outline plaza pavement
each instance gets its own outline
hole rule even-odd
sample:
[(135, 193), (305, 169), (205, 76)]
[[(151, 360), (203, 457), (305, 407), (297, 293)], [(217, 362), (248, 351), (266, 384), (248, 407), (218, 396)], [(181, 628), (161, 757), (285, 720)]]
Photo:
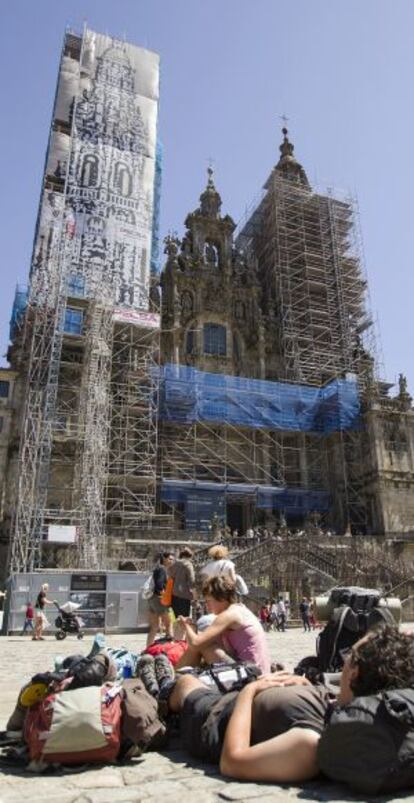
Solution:
[[(367, 799), (350, 795), (344, 787), (321, 780), (308, 783), (301, 787), (237, 782), (220, 777), (217, 767), (202, 764), (192, 759), (175, 745), (173, 750), (149, 753), (124, 765), (114, 765), (83, 771), (36, 775), (0, 765), (0, 803), (70, 803), (138, 803), (143, 800), (147, 803), (223, 803), (235, 801), (250, 803), (290, 803), (294, 801), (362, 801)], [(68, 655), (75, 652), (88, 653), (92, 640), (88, 635), (81, 643), (69, 635), (64, 642), (57, 642), (51, 635), (43, 642), (32, 642), (30, 637), (0, 637), (0, 729), (4, 728), (21, 685), (37, 671), (52, 668), (55, 655)], [(295, 628), (283, 633), (267, 634), (272, 659), (281, 661), (291, 670), (300, 657), (314, 652), (315, 633), (304, 633)], [(112, 646), (125, 646), (138, 652), (145, 646), (145, 635), (107, 636), (107, 642)], [(414, 795), (407, 794), (400, 796), (376, 797), (375, 801), (414, 800)]]

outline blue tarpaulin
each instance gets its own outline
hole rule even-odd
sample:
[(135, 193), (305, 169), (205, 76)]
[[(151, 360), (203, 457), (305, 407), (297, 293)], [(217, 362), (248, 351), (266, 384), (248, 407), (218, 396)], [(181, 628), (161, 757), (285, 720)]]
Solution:
[(322, 512), (328, 511), (330, 506), (330, 498), (327, 491), (259, 485), (244, 483), (219, 483), (185, 480), (163, 480), (161, 487), (161, 499), (168, 504), (180, 504), (184, 505), (186, 528), (192, 530), (207, 531), (215, 515), (220, 523), (224, 523), (226, 502), (236, 498), (252, 502), (257, 509), (280, 510), (287, 514), (302, 515), (315, 511)]
[(161, 369), (160, 398), (160, 419), (180, 423), (209, 422), (226, 423), (260, 429), (329, 433), (359, 428), (360, 405), (357, 381), (353, 375), (343, 379), (336, 379), (322, 387), (245, 378), (201, 371), (187, 366), (168, 364)]
[(14, 300), (10, 322), (9, 336), (10, 336), (11, 341), (16, 333), (16, 329), (22, 321), (23, 315), (27, 305), (28, 293), (28, 289), (20, 285), (17, 285)]

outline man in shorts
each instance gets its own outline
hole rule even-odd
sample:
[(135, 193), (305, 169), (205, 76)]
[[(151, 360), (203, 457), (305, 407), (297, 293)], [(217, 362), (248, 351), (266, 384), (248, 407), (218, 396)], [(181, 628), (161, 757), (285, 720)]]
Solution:
[(152, 596), (148, 599), (148, 607), (149, 629), (147, 640), (147, 647), (153, 643), (161, 626), (163, 626), (168, 637), (172, 638), (172, 624), (168, 605), (164, 605), (162, 601), (162, 595), (166, 588), (168, 576), (168, 571), (174, 563), (174, 556), (170, 552), (165, 552), (160, 555), (159, 563), (155, 567), (153, 571), (153, 578), (154, 588)]
[[(191, 604), (195, 596), (195, 572), (192, 560), (193, 554), (191, 548), (185, 547), (179, 552), (179, 558), (169, 567), (168, 571), (169, 577), (173, 578), (174, 583), (173, 588), (171, 605), (177, 620), (179, 616), (189, 617), (191, 612)], [(174, 630), (175, 638), (180, 639), (184, 637), (184, 630), (181, 622), (176, 622)]]

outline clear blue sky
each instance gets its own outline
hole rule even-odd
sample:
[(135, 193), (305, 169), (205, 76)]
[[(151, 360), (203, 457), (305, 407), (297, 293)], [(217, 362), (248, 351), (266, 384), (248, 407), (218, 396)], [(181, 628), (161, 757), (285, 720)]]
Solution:
[(223, 209), (238, 220), (265, 180), (278, 156), (280, 114), (288, 114), (291, 137), (309, 178), (358, 193), (366, 260), (374, 312), (378, 312), (387, 378), (394, 381), (399, 371), (405, 371), (414, 394), (414, 369), (411, 340), (414, 290), (413, 259), (413, 206), (414, 168), (411, 156), (414, 138), (414, 0), (167, 0), (16, 0), (1, 4), (2, 46), (0, 50), (1, 112), (0, 140), (1, 168), (0, 202), (2, 274), (0, 301), (0, 353), (6, 352), (8, 325), (16, 281), (26, 281), (64, 26), (81, 30), (84, 19), (95, 30), (121, 36), (160, 53), (162, 69), (160, 131), (165, 150), (162, 202), (162, 234), (173, 228), (181, 232), (183, 219), (197, 204), (209, 156), (214, 160), (217, 185), (223, 197)]

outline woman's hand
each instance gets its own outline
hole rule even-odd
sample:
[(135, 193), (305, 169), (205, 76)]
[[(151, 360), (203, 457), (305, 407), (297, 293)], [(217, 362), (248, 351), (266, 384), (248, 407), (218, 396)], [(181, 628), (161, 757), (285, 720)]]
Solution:
[(187, 625), (192, 625), (193, 623), (191, 617), (185, 617), (181, 615), (179, 616), (178, 617), (178, 621), (182, 623), (184, 626)]

